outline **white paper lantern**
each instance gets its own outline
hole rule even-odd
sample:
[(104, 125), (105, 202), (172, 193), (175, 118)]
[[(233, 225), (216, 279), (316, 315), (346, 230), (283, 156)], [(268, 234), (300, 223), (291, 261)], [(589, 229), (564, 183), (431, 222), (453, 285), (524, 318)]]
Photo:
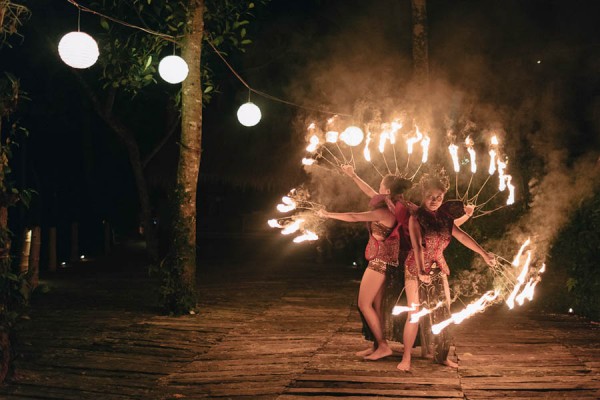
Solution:
[(58, 47), (59, 56), (66, 64), (74, 68), (84, 69), (94, 65), (98, 58), (99, 54), (98, 46), (95, 40), (89, 35), (83, 32), (70, 32), (63, 36), (60, 41)]
[(163, 58), (160, 62), (158, 68), (159, 74), (165, 81), (169, 83), (176, 84), (182, 82), (187, 77), (189, 70), (187, 63), (179, 56), (172, 55)]
[(260, 121), (261, 117), (261, 112), (258, 106), (251, 102), (248, 102), (239, 107), (237, 112), (237, 116), (240, 123), (245, 126), (250, 127), (256, 125)]
[(363, 141), (364, 137), (364, 133), (359, 127), (353, 126), (349, 126), (341, 133), (340, 138), (343, 142), (350, 146), (354, 147), (359, 145)]

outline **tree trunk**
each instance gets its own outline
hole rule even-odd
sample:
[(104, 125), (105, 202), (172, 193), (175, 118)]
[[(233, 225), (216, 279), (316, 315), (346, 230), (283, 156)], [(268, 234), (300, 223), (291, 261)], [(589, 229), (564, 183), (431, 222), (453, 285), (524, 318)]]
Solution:
[(425, 88), (428, 84), (429, 78), (428, 47), (428, 30), (426, 6), (426, 0), (411, 0), (412, 10), (413, 38), (413, 54), (414, 80), (421, 88)]
[(173, 230), (173, 239), (167, 274), (171, 275), (170, 280), (174, 285), (178, 286), (167, 295), (165, 306), (171, 311), (177, 313), (185, 313), (195, 306), (196, 301), (195, 297), (196, 289), (195, 275), (196, 271), (196, 194), (201, 155), (202, 115), (201, 62), (201, 54), (204, 24), (203, 16), (205, 7), (204, 0), (188, 0), (189, 9), (186, 33), (182, 48), (182, 58), (187, 62), (189, 69), (189, 75), (182, 83), (182, 117), (179, 161), (178, 165), (176, 189), (177, 199)]
[(32, 231), (26, 228), (23, 233), (22, 240), (21, 257), (20, 255), (19, 269), (20, 273), (28, 272), (29, 268), (29, 261), (31, 245), (31, 241)]
[(50, 272), (55, 272), (57, 268), (57, 231), (56, 227), (50, 227), (48, 233), (48, 268)]

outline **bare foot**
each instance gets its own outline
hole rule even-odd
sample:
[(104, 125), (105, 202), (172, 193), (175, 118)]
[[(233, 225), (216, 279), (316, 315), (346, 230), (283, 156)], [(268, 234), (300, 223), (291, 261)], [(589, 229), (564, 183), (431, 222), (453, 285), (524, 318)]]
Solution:
[(397, 369), (404, 372), (409, 372), (410, 370), (410, 365), (411, 361), (410, 359), (406, 360), (404, 359), (397, 365)]
[(451, 368), (458, 368), (458, 364), (454, 362), (449, 359), (446, 359), (443, 364)]
[(366, 360), (373, 361), (392, 355), (393, 352), (389, 346), (385, 345), (380, 345), (373, 353), (363, 358)]
[(375, 353), (376, 348), (374, 346), (369, 348), (355, 353), (356, 356), (361, 357), (365, 357), (371, 355), (374, 351)]

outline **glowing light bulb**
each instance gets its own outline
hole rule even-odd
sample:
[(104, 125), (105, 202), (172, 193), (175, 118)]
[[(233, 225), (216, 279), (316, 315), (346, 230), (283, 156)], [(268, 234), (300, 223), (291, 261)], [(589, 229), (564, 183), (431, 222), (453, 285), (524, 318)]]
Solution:
[(354, 147), (359, 145), (363, 141), (364, 137), (364, 133), (359, 127), (353, 126), (349, 126), (341, 133), (340, 138), (343, 142), (350, 146)]
[(163, 58), (160, 62), (158, 68), (159, 74), (163, 80), (169, 83), (176, 84), (182, 82), (187, 77), (189, 70), (187, 63), (180, 57), (175, 55), (171, 55)]
[(251, 102), (248, 102), (240, 106), (237, 112), (237, 116), (240, 123), (245, 126), (249, 127), (254, 126), (260, 121), (261, 117), (261, 112), (258, 106)]
[(99, 55), (99, 51), (97, 43), (90, 35), (83, 32), (70, 32), (62, 37), (58, 45), (58, 50), (60, 58), (68, 65), (74, 68), (83, 69), (90, 67), (96, 63)]

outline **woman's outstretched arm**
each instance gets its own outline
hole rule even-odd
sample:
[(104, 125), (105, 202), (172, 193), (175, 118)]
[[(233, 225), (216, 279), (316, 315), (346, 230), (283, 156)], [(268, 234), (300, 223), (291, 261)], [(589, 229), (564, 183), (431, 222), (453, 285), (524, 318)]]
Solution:
[(346, 213), (329, 212), (325, 210), (319, 210), (318, 213), (319, 217), (336, 219), (341, 221), (350, 222), (366, 222), (379, 221), (385, 224), (390, 225), (395, 221), (395, 217), (386, 209), (377, 209), (372, 211), (362, 212), (344, 212)]
[(341, 167), (343, 172), (351, 178), (352, 178), (355, 183), (365, 194), (371, 198), (378, 194), (378, 192), (374, 190), (371, 186), (364, 181), (355, 173), (354, 168), (350, 165), (345, 165)]
[(481, 255), (484, 259), (487, 264), (491, 266), (494, 266), (496, 262), (494, 254), (486, 251), (470, 236), (460, 228), (454, 224), (452, 231), (452, 235), (460, 242), (465, 246), (475, 252)]

